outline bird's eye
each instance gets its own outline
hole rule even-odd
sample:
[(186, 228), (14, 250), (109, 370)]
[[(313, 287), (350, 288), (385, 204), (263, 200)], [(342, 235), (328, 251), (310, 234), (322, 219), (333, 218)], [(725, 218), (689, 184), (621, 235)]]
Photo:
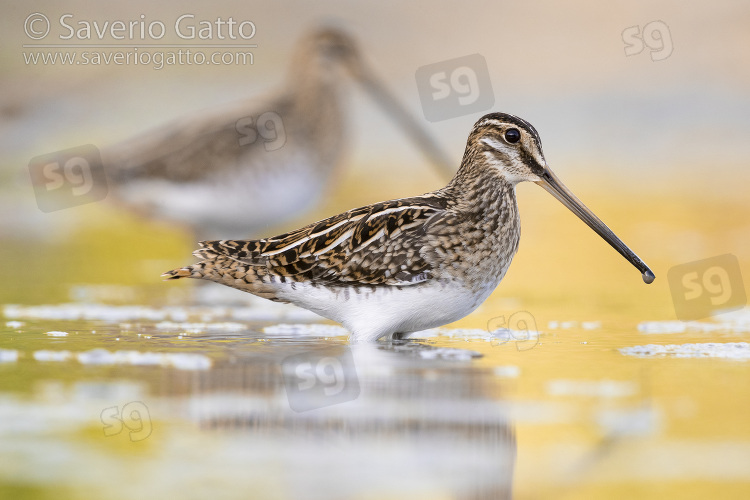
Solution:
[(510, 143), (516, 143), (520, 140), (521, 136), (520, 132), (519, 130), (515, 128), (511, 128), (506, 131), (504, 136), (506, 140)]

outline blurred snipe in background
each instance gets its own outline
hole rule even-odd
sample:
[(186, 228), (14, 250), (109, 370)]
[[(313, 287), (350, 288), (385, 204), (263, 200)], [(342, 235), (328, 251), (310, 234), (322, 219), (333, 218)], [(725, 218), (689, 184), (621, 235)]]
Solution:
[(216, 111), (174, 122), (103, 150), (102, 155), (116, 199), (125, 205), (147, 215), (185, 224), (203, 238), (253, 234), (263, 227), (281, 223), (313, 207), (321, 196), (340, 162), (346, 139), (342, 100), (347, 73), (362, 85), (419, 146), (447, 179), (454, 173), (447, 160), (417, 121), (390, 95), (365, 64), (352, 38), (340, 30), (325, 27), (300, 40), (283, 91), (267, 99), (242, 101), (225, 110)]

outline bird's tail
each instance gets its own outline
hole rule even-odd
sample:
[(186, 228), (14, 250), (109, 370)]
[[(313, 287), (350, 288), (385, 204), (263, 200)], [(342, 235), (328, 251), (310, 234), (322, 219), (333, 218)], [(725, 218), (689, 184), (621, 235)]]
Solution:
[(193, 278), (211, 281), (244, 291), (268, 299), (283, 302), (285, 301), (277, 297), (275, 288), (270, 284), (268, 278), (264, 279), (267, 272), (264, 268), (251, 265), (214, 252), (207, 248), (201, 248), (192, 254), (204, 260), (188, 266), (175, 269), (162, 274), (166, 281), (184, 278)]
[(197, 264), (189, 266), (172, 270), (166, 272), (161, 275), (166, 280), (174, 280), (176, 279), (193, 277), (194, 278), (200, 278), (202, 277), (197, 269)]
[[(216, 271), (221, 269), (221, 265), (220, 260), (226, 260), (226, 257), (220, 255), (210, 251), (205, 248), (201, 248), (192, 253), (193, 255), (203, 260), (195, 264), (166, 272), (161, 275), (166, 280), (171, 280), (183, 278), (187, 278), (206, 279), (216, 281), (216, 277), (221, 277)], [(203, 246), (203, 241), (200, 245)]]

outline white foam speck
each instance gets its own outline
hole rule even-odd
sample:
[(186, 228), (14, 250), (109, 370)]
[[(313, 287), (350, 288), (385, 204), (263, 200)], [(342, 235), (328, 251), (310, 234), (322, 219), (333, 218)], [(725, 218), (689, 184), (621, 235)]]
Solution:
[(59, 331), (48, 331), (50, 332), (46, 332), (45, 335), (53, 337), (62, 337), (70, 335), (67, 333), (69, 332)]
[(310, 336), (333, 337), (348, 336), (349, 334), (345, 328), (336, 325), (318, 324), (277, 324), (279, 325), (268, 326), (263, 329), (264, 333), (270, 335), (295, 336)]
[(650, 321), (648, 322), (643, 322), (638, 324), (637, 328), (639, 332), (647, 334), (660, 334), (683, 333), (686, 329), (686, 323), (678, 321)]
[(584, 321), (580, 322), (576, 321), (549, 321), (547, 325), (549, 329), (570, 329), (579, 327), (586, 330), (592, 330), (601, 328), (601, 321)]
[(582, 328), (586, 330), (592, 330), (601, 328), (601, 322), (599, 321), (585, 321), (581, 323)]
[(750, 359), (750, 345), (746, 342), (738, 342), (736, 343), (692, 343), (672, 345), (656, 345), (652, 344), (639, 346), (628, 347), (619, 349), (622, 354), (637, 357), (661, 357), (668, 356), (682, 358), (720, 358), (736, 360), (746, 360)]
[(209, 369), (212, 364), (211, 359), (201, 354), (183, 353), (164, 353), (129, 351), (117, 351), (112, 353), (105, 349), (94, 349), (94, 350), (78, 353), (76, 357), (80, 363), (92, 365), (112, 365), (116, 364), (129, 365), (146, 365), (172, 367), (183, 370), (202, 370)]
[(477, 339), (490, 340), (495, 337), (485, 329), (475, 329), (459, 328), (455, 329), (445, 328), (435, 328), (416, 332), (408, 335), (408, 338), (423, 338), (444, 337), (467, 340), (471, 339), (473, 340)]
[(244, 321), (312, 321), (321, 320), (320, 316), (307, 310), (299, 308), (283, 307), (273, 307), (282, 305), (276, 304), (262, 307), (250, 307), (234, 308), (230, 313), (230, 317), (235, 320)]
[(69, 351), (58, 351), (44, 350), (34, 351), (33, 355), (34, 359), (38, 361), (66, 361), (72, 358), (72, 353)]
[(178, 330), (182, 332), (193, 333), (202, 333), (208, 331), (236, 332), (246, 330), (247, 326), (241, 323), (231, 322), (207, 323), (171, 322), (169, 321), (163, 321), (156, 324), (155, 327), (160, 330)]
[(170, 359), (171, 365), (178, 369), (185, 370), (205, 370), (211, 368), (211, 360), (205, 356), (185, 353), (173, 353)]
[(498, 366), (494, 368), (493, 372), (495, 376), (503, 378), (517, 378), (520, 374), (520, 367), (512, 365), (508, 365), (506, 366)]
[(532, 330), (526, 331), (507, 329), (498, 329), (490, 333), (485, 329), (455, 328), (434, 328), (426, 330), (415, 332), (408, 335), (409, 339), (426, 339), (438, 337), (445, 337), (456, 340), (482, 340), (499, 345), (511, 342), (537, 342), (540, 332)]
[(729, 312), (717, 314), (713, 316), (713, 320), (730, 323), (738, 325), (750, 326), (750, 308), (746, 307), (745, 308)]
[(552, 380), (547, 383), (547, 393), (553, 396), (573, 396), (592, 397), (611, 398), (631, 396), (637, 394), (638, 390), (637, 385), (631, 381), (601, 380), (574, 380), (560, 379), (558, 380)]
[(169, 316), (172, 311), (168, 309), (154, 309), (142, 306), (112, 306), (97, 304), (59, 304), (55, 305), (27, 306), (11, 305), (4, 306), (3, 312), (6, 317), (15, 319), (20, 318), (54, 320), (100, 320), (116, 322), (134, 319), (141, 319), (162, 320)]
[(9, 362), (13, 362), (17, 361), (20, 353), (16, 350), (0, 349), (0, 363)]
[(249, 307), (199, 306), (154, 308), (136, 305), (110, 305), (86, 303), (72, 303), (34, 306), (6, 305), (2, 309), (4, 316), (10, 319), (77, 320), (98, 320), (117, 323), (138, 320), (186, 322), (193, 318), (199, 318), (202, 324), (225, 318), (241, 321), (310, 321), (321, 320), (320, 316), (306, 310), (286, 305), (272, 303), (259, 298), (257, 304)]
[(20, 321), (9, 321), (5, 323), (6, 328), (17, 329), (23, 327), (25, 323), (24, 323)]
[(657, 409), (650, 407), (643, 408), (608, 410), (601, 410), (597, 416), (597, 421), (599, 425), (606, 434), (611, 437), (626, 437), (647, 436), (655, 434), (660, 430), (662, 422), (662, 415)]
[(458, 361), (469, 361), (482, 355), (474, 351), (460, 349), (444, 348), (434, 348), (436, 349), (420, 350), (416, 351), (419, 357), (423, 359), (442, 359)]
[(114, 355), (105, 349), (92, 349), (94, 350), (78, 353), (76, 357), (80, 363), (87, 364), (114, 364)]
[(744, 316), (736, 315), (728, 318), (722, 317), (716, 317), (725, 321), (717, 322), (705, 322), (691, 321), (687, 322), (679, 321), (651, 321), (639, 323), (638, 329), (641, 333), (648, 334), (701, 333), (723, 332), (734, 333), (745, 333), (750, 332), (750, 322), (745, 321)]

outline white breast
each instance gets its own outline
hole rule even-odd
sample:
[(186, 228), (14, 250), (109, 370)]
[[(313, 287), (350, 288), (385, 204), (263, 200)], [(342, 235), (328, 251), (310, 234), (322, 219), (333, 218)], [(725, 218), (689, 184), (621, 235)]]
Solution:
[(253, 165), (252, 169), (240, 169), (211, 177), (197, 182), (179, 183), (156, 179), (133, 180), (119, 189), (119, 196), (130, 204), (147, 207), (159, 217), (182, 222), (202, 229), (204, 235), (211, 230), (221, 231), (216, 237), (243, 237), (268, 225), (280, 223), (303, 212), (316, 204), (323, 193), (326, 180), (309, 161), (302, 158), (296, 158), (288, 163), (281, 163), (272, 167)]
[(469, 290), (456, 281), (443, 281), (414, 286), (395, 287), (329, 288), (302, 283), (295, 284), (294, 289), (288, 285), (278, 292), (278, 296), (327, 318), (340, 323), (351, 332), (353, 341), (373, 341), (382, 336), (397, 333), (408, 333), (436, 327), (461, 319), (479, 306), (493, 290), (495, 286), (477, 291)]

